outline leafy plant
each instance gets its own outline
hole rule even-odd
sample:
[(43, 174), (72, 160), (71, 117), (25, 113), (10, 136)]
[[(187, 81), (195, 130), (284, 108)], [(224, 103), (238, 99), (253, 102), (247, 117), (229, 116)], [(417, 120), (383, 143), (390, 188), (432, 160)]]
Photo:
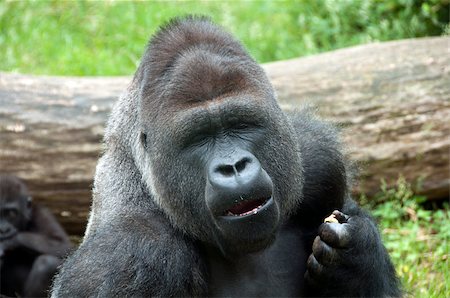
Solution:
[(450, 252), (450, 207), (446, 201), (441, 208), (426, 209), (422, 204), (426, 199), (422, 196), (414, 195), (409, 184), (401, 177), (395, 188), (389, 189), (382, 183), (380, 195), (365, 206), (372, 208), (372, 213), (379, 222), (379, 226), (386, 246), (392, 258), (399, 276), (408, 295), (412, 297), (445, 297), (449, 293), (450, 277), (450, 268), (449, 264)]

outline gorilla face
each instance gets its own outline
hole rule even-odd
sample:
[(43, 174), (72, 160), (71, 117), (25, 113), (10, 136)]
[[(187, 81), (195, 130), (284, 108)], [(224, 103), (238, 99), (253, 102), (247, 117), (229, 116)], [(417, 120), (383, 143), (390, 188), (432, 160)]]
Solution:
[[(212, 49), (201, 43), (165, 63), (171, 66), (167, 70), (156, 62), (152, 56), (158, 56), (156, 44), (151, 45), (147, 58), (151, 67), (140, 71), (140, 104), (141, 144), (147, 155), (144, 177), (156, 200), (176, 227), (201, 240), (218, 247), (225, 254), (245, 253), (259, 250), (271, 243), (282, 220), (301, 200), (302, 179), (300, 158), (291, 126), (277, 104), (271, 87), (263, 71), (242, 49), (236, 41), (229, 40), (230, 45)], [(223, 48), (232, 49), (224, 53)]]
[(14, 176), (0, 175), (0, 241), (15, 236), (19, 231), (24, 229), (29, 220), (31, 213), (31, 199), (24, 183), (18, 178)]
[[(283, 148), (288, 143), (294, 143), (288, 137), (282, 141), (278, 140), (281, 135), (265, 115), (264, 110), (251, 102), (231, 97), (218, 102), (213, 102), (162, 116), (170, 119), (171, 125), (145, 133), (145, 139), (152, 144), (146, 146), (150, 155), (154, 192), (163, 208), (177, 226), (226, 251), (248, 252), (258, 250), (271, 243), (281, 219), (301, 196), (301, 184), (294, 170), (295, 165), (300, 166), (300, 159), (295, 153)], [(283, 164), (271, 163), (276, 160), (285, 160), (289, 157), (293, 164)], [(288, 193), (285, 184), (298, 185), (298, 189), (291, 189)]]
[[(301, 169), (300, 158), (295, 150), (294, 142), (282, 128), (288, 126), (285, 119), (272, 115), (271, 106), (265, 107), (265, 101), (250, 94), (226, 97), (169, 113), (157, 115), (153, 123), (162, 123), (161, 126), (154, 125), (146, 129), (142, 139), (149, 156), (153, 192), (162, 207), (176, 226), (201, 239), (217, 246), (227, 253), (244, 253), (258, 250), (270, 244), (283, 217), (301, 198), (301, 190), (302, 182), (297, 169)], [(286, 185), (297, 185), (297, 188), (287, 188)]]

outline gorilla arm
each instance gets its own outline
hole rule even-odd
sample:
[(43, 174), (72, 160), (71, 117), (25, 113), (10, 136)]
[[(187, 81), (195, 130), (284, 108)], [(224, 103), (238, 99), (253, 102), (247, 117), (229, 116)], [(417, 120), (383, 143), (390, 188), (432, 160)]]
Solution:
[[(399, 296), (400, 292), (394, 268), (383, 245), (375, 223), (372, 218), (357, 205), (348, 195), (349, 170), (342, 155), (337, 130), (328, 124), (318, 121), (308, 111), (304, 111), (293, 118), (293, 123), (298, 135), (300, 150), (302, 154), (305, 178), (304, 191), (304, 200), (297, 216), (305, 223), (319, 228), (312, 245), (312, 252), (308, 259), (305, 277), (309, 286), (307, 293), (312, 296), (320, 295), (331, 296)], [(332, 211), (338, 209), (343, 213), (337, 213), (340, 223), (323, 223), (323, 221)]]
[(65, 256), (72, 246), (66, 233), (48, 209), (37, 205), (32, 206), (32, 217), (29, 226), (30, 228), (25, 231), (20, 232), (16, 237), (17, 245), (18, 247), (22, 247), (33, 253), (36, 253), (37, 255), (46, 254), (52, 255), (57, 257), (61, 257)]

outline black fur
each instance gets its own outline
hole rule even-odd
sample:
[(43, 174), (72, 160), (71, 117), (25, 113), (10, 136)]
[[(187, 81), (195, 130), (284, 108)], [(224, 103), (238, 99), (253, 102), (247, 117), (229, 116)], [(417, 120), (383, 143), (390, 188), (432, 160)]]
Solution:
[[(400, 294), (393, 267), (383, 246), (373, 220), (349, 198), (347, 162), (343, 159), (336, 129), (305, 112), (287, 115), (279, 108), (272, 88), (264, 72), (233, 37), (204, 18), (188, 17), (173, 21), (161, 29), (151, 40), (131, 85), (116, 105), (110, 118), (105, 135), (106, 150), (97, 167), (92, 210), (85, 237), (79, 249), (66, 261), (54, 283), (53, 296), (67, 296), (396, 296)], [(323, 223), (324, 218), (339, 208), (340, 223)]]

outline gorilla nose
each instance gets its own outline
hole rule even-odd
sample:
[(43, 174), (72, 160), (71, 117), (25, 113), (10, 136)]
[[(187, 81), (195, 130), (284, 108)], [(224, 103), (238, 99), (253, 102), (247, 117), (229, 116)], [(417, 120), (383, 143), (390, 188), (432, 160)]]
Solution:
[(215, 215), (231, 214), (239, 214), (244, 215), (261, 207), (272, 197), (273, 187), (272, 181), (255, 156), (248, 152), (244, 151), (238, 153), (234, 152), (233, 156), (215, 157), (208, 166), (207, 170), (206, 201), (209, 208)]
[(211, 166), (209, 176), (210, 183), (214, 186), (224, 188), (238, 188), (254, 182), (258, 177), (261, 171), (261, 166), (259, 162), (255, 157), (248, 154), (247, 156), (242, 156), (238, 159), (231, 160), (221, 159), (216, 159)]

